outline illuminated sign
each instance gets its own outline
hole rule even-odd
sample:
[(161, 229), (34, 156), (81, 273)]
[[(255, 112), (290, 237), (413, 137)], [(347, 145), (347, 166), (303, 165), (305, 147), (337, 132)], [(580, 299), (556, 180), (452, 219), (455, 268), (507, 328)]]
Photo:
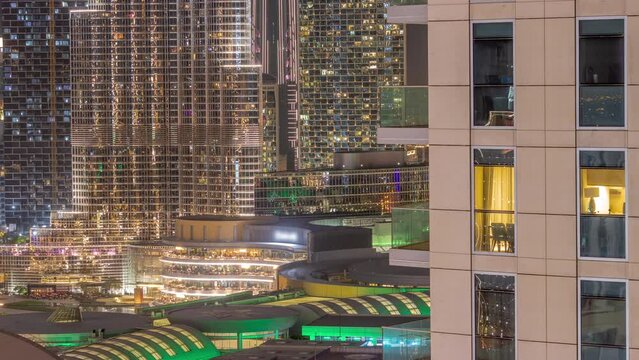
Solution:
[(297, 241), (298, 239), (298, 234), (294, 232), (275, 231), (275, 232), (274, 236), (276, 240), (285, 241)]

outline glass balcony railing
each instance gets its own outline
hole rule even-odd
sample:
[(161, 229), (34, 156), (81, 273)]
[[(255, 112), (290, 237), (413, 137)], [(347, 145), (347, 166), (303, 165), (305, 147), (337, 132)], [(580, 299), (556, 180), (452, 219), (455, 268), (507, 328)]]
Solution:
[(428, 127), (428, 88), (424, 86), (407, 86), (405, 87), (381, 87), (380, 123), (382, 127)]
[(580, 246), (580, 253), (582, 257), (611, 258), (625, 258), (626, 223), (624, 215), (609, 215), (605, 216), (597, 215), (586, 215), (582, 214), (580, 220), (580, 233), (581, 237)]
[(584, 86), (582, 85), (580, 89), (579, 110), (580, 119), (578, 125), (586, 127), (624, 127), (624, 85), (594, 86)]
[(391, 6), (411, 5), (424, 5), (428, 3), (428, 1), (426, 0), (391, 0), (390, 3)]

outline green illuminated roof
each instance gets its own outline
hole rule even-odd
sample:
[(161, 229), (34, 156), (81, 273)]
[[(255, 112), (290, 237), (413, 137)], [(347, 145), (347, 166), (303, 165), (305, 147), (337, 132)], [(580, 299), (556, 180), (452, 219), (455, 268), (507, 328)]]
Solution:
[(101, 342), (78, 348), (62, 354), (63, 359), (68, 360), (161, 360), (169, 358), (183, 360), (207, 360), (219, 356), (219, 352), (209, 339), (196, 329), (181, 325), (172, 325), (170, 326), (158, 327), (111, 338)]
[(327, 300), (316, 302), (305, 303), (293, 306), (296, 308), (303, 308), (311, 311), (319, 316), (344, 314), (345, 315), (413, 315), (430, 316), (430, 298), (428, 294), (423, 292), (407, 292), (402, 293), (375, 295), (352, 298), (347, 298)]

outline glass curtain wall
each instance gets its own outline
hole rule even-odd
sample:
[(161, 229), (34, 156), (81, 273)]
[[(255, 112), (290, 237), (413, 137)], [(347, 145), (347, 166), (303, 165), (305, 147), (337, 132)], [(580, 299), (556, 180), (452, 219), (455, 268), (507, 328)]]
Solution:
[(473, 36), (473, 126), (514, 126), (514, 106), (515, 98), (514, 87), (513, 26), (513, 22), (501, 22), (497, 23), (473, 23)]
[(594, 20), (579, 20), (579, 125), (585, 127), (625, 127), (625, 48), (624, 31), (625, 25), (623, 19), (598, 19)]
[(626, 282), (613, 281), (581, 280), (580, 286), (581, 322), (580, 334), (581, 340), (581, 360), (627, 360), (627, 351), (626, 322), (627, 317), (626, 300)]
[(580, 194), (580, 239), (580, 256), (584, 257), (607, 258), (626, 258), (626, 196), (625, 151), (613, 151), (581, 150), (579, 154)]
[(475, 301), (475, 360), (514, 360), (516, 352), (516, 342), (515, 335), (516, 331), (515, 320), (515, 276), (483, 274), (474, 274)]
[(480, 252), (515, 253), (515, 173), (514, 168), (515, 154), (514, 149), (473, 149), (474, 167), (474, 250)]

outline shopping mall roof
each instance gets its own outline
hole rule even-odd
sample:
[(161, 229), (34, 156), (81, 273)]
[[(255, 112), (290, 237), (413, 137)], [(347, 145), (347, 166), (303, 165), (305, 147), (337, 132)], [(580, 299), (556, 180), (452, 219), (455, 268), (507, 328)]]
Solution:
[(0, 331), (0, 350), (1, 348), (3, 358), (10, 359), (46, 360), (59, 360), (60, 358), (43, 347), (21, 336), (2, 331)]
[(428, 317), (422, 316), (387, 316), (365, 315), (325, 315), (307, 325), (308, 326), (344, 327), (385, 327), (394, 326), (414, 321), (428, 319)]
[(229, 306), (207, 306), (177, 310), (170, 312), (167, 316), (171, 323), (186, 324), (206, 333), (239, 333), (269, 331), (287, 329), (293, 325), (297, 320), (297, 313), (290, 309), (284, 307), (268, 306), (231, 305)]
[(363, 342), (350, 342), (324, 341), (320, 342), (307, 340), (292, 340), (270, 340), (258, 347), (223, 355), (218, 360), (349, 360), (382, 360), (382, 354), (380, 349), (375, 349), (362, 347)]
[(94, 330), (104, 329), (106, 334), (119, 334), (132, 331), (143, 328), (147, 328), (151, 326), (151, 322), (149, 318), (138, 315), (119, 313), (97, 312), (84, 312), (81, 314), (82, 320), (71, 322), (57, 322), (49, 320), (52, 313), (42, 312), (28, 313), (0, 316), (0, 330), (18, 334), (67, 334), (90, 333)]
[(111, 338), (104, 341), (71, 350), (62, 354), (64, 360), (108, 360), (112, 359), (125, 360), (161, 360), (170, 358), (184, 360), (202, 360), (217, 357), (220, 353), (208, 338), (197, 330), (183, 325), (170, 325), (172, 326), (157, 327)]
[(403, 292), (405, 293), (386, 294), (349, 298), (333, 299), (306, 303), (290, 306), (290, 308), (298, 311), (306, 316), (300, 316), (308, 323), (326, 315), (379, 315), (386, 316), (390, 315), (419, 316), (430, 316), (430, 297), (424, 292)]

